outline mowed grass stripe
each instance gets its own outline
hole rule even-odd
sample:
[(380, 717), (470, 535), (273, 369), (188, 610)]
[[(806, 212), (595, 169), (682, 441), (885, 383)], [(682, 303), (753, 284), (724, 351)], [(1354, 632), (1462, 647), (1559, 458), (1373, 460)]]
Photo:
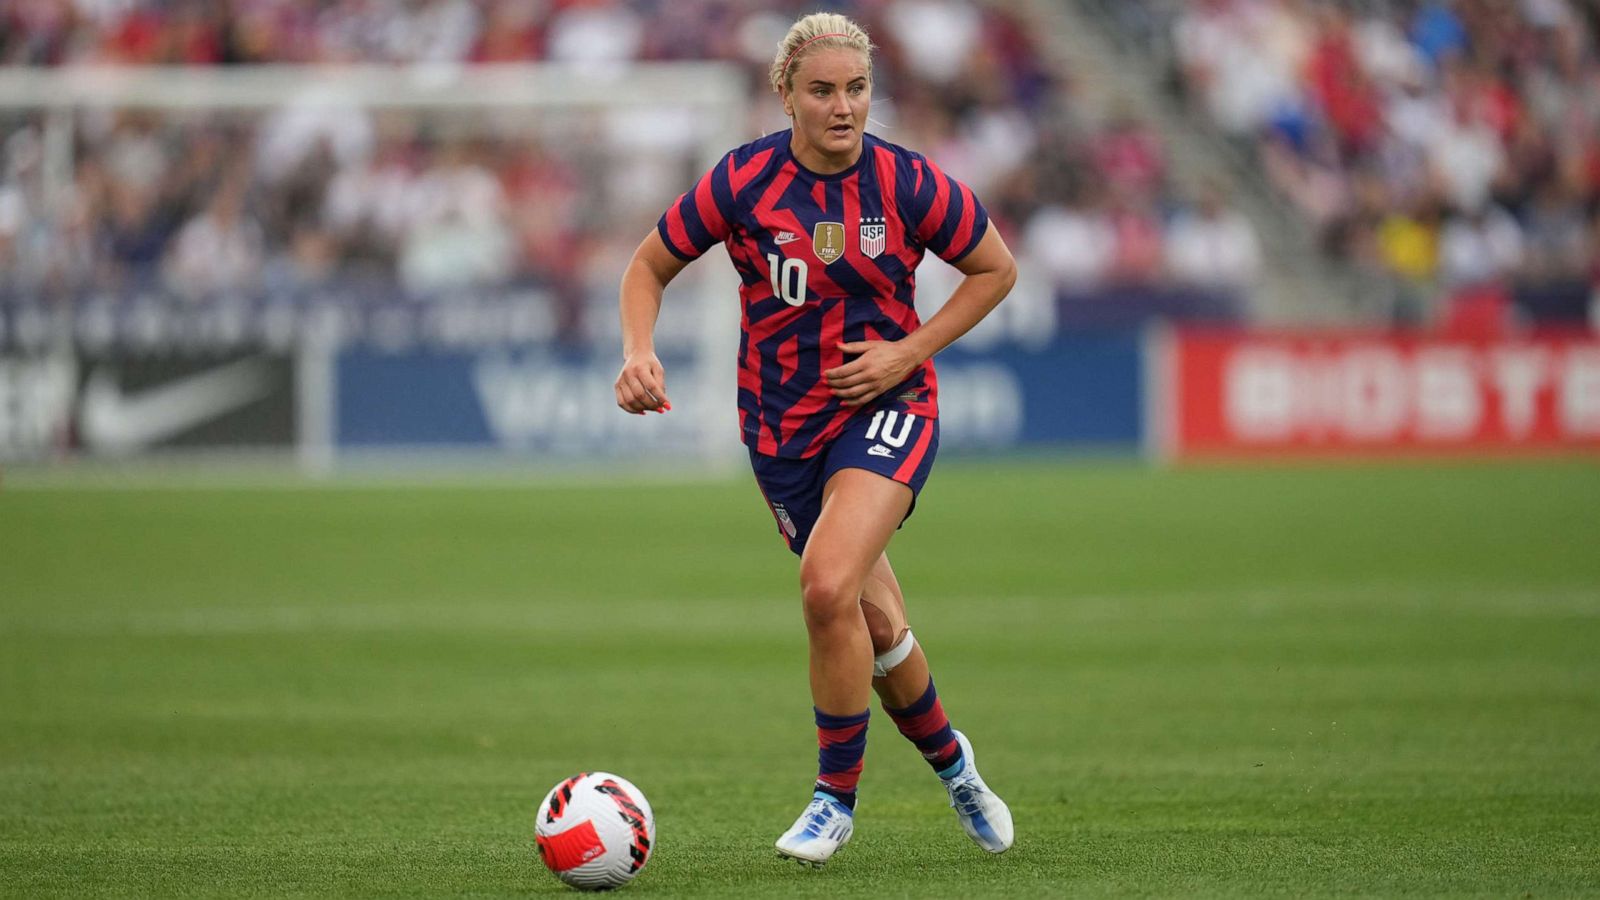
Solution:
[(649, 792), (661, 826), (658, 855), (630, 891), (651, 896), (1509, 896), (1585, 896), (1600, 892), (1600, 686), (1600, 470), (1583, 463), (1154, 471), (1123, 465), (943, 465), (893, 552), (952, 716), (975, 739), (986, 776), (1013, 801), (1022, 838), (1012, 853), (990, 859), (967, 843), (925, 767), (882, 715), (873, 722), (858, 836), (824, 873), (806, 873), (771, 859), (770, 843), (803, 803), (815, 753), (804, 687), (805, 649), (789, 558), (751, 484), (488, 490), (30, 492), (0, 497), (0, 891), (11, 896), (494, 896), (564, 892), (531, 853), (531, 810), (551, 783), (579, 768), (618, 770)]

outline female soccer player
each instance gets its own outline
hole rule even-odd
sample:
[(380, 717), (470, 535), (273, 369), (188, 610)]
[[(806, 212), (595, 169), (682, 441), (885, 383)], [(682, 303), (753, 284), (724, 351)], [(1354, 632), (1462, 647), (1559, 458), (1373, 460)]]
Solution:
[[(741, 278), (742, 324), (738, 379), (740, 420), (756, 479), (791, 550), (799, 555), (802, 604), (809, 639), (810, 683), (820, 748), (813, 800), (777, 842), (778, 854), (819, 867), (850, 837), (873, 690), (902, 734), (914, 743), (941, 779), (966, 833), (987, 852), (1002, 853), (1014, 840), (1010, 811), (979, 777), (971, 743), (950, 725), (935, 690), (925, 655), (910, 633), (901, 590), (884, 552), (929, 474), (938, 444), (937, 384), (931, 358), (981, 320), (1009, 291), (1016, 277), (1013, 257), (971, 191), (918, 154), (864, 133), (872, 90), (871, 43), (862, 29), (842, 15), (818, 13), (797, 20), (781, 43), (770, 81), (793, 125), (730, 152), (671, 206), (637, 250), (622, 280), (620, 299), (625, 361), (614, 387), (618, 406), (632, 414), (670, 410), (662, 365), (652, 350), (652, 336), (665, 286), (690, 262), (723, 241)], [(914, 271), (929, 249), (966, 276), (942, 309), (924, 324), (913, 309)]]

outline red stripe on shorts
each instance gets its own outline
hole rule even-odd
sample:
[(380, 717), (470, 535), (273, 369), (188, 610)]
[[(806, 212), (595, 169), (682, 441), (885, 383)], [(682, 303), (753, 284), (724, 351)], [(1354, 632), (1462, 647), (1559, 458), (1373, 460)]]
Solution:
[(933, 420), (925, 418), (922, 430), (916, 444), (906, 459), (896, 471), (893, 480), (906, 484), (920, 465), (925, 455), (932, 436), (935, 425)]

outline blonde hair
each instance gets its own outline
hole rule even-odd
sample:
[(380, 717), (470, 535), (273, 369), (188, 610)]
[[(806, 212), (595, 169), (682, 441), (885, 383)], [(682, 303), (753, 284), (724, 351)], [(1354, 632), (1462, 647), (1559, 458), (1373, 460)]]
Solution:
[(837, 48), (858, 50), (866, 57), (869, 76), (871, 72), (873, 44), (865, 31), (846, 16), (834, 13), (814, 13), (805, 16), (795, 22), (779, 44), (769, 75), (771, 86), (776, 93), (792, 89), (792, 77), (795, 66), (812, 50)]

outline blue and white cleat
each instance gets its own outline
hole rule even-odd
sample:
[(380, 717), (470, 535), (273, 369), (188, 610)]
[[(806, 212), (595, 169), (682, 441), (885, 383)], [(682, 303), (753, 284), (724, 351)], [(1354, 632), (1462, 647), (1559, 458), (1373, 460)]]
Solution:
[(836, 799), (818, 791), (792, 827), (780, 837), (775, 844), (778, 855), (814, 868), (821, 868), (842, 845), (848, 841), (853, 832), (853, 812)]
[(1014, 836), (1012, 816), (1006, 804), (986, 785), (977, 771), (972, 745), (962, 732), (954, 731), (962, 750), (964, 763), (960, 772), (950, 778), (942, 780), (963, 827), (970, 838), (987, 852), (998, 854), (1012, 847)]

